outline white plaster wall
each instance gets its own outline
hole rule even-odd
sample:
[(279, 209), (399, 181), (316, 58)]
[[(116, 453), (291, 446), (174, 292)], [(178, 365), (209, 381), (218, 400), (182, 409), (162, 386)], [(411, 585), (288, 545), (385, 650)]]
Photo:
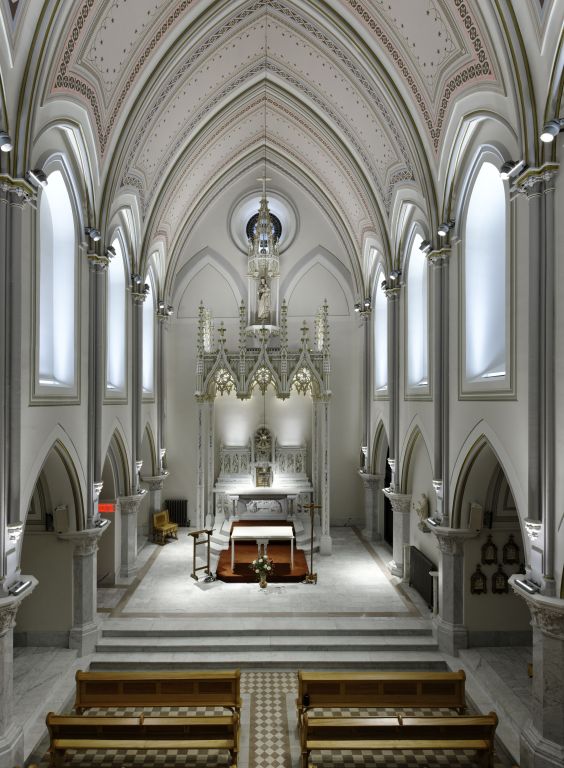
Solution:
[[(556, 191), (555, 196), (555, 239), (556, 291), (555, 314), (556, 330), (555, 365), (556, 389), (555, 393), (556, 407), (556, 451), (555, 462), (556, 472), (555, 485), (556, 529), (555, 533), (556, 541), (555, 568), (556, 594), (564, 598), (564, 474), (562, 470), (564, 463), (564, 214), (564, 178), (561, 170), (555, 178)], [(558, 140), (557, 156), (562, 158), (564, 150), (564, 134), (560, 133)]]

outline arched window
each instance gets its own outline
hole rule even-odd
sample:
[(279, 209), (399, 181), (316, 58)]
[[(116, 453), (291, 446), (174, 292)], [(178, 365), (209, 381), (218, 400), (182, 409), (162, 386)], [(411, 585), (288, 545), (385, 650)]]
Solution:
[(77, 247), (75, 218), (70, 196), (61, 170), (55, 170), (48, 175), (48, 185), (42, 189), (39, 206), (39, 288), (38, 363), (39, 383), (43, 386), (72, 387), (75, 382), (75, 263)]
[(498, 383), (506, 377), (508, 363), (507, 356), (507, 306), (506, 297), (508, 272), (506, 262), (506, 192), (497, 167), (492, 162), (486, 161), (481, 164), (472, 186), (466, 212), (463, 240), (464, 244), (465, 312), (465, 378), (468, 383)]
[(383, 273), (381, 270), (377, 277), (377, 285), (375, 297), (374, 316), (374, 388), (375, 394), (384, 393), (387, 391), (388, 379), (388, 301), (382, 288)]
[(108, 390), (121, 393), (125, 392), (126, 378), (126, 293), (125, 262), (124, 254), (120, 239), (116, 237), (112, 243), (117, 255), (110, 261), (107, 276), (107, 329), (106, 336), (107, 358), (107, 386)]
[(143, 387), (143, 392), (151, 395), (154, 391), (154, 336), (155, 306), (152, 281), (150, 277), (148, 279), (149, 291), (146, 296), (143, 306), (143, 373), (142, 377)]
[(419, 247), (423, 239), (418, 232), (413, 238), (409, 256), (407, 286), (407, 383), (409, 388), (424, 389), (428, 387), (428, 282), (427, 259)]

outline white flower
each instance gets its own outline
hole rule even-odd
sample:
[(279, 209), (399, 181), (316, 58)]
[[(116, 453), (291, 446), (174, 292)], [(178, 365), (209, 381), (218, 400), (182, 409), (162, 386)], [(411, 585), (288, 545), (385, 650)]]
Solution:
[(259, 569), (256, 569), (256, 573), (258, 574), (259, 573)]

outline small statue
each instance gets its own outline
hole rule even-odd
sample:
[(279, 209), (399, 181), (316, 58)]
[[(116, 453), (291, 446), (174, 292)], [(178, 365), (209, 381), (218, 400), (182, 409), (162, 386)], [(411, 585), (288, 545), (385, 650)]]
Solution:
[(262, 276), (259, 281), (258, 292), (258, 306), (257, 315), (259, 320), (263, 322), (270, 322), (271, 306), (271, 290), (269, 285), (265, 276)]
[(429, 532), (425, 522), (429, 516), (429, 503), (427, 495), (423, 492), (417, 502), (413, 502), (413, 509), (417, 514), (419, 518), (418, 528), (424, 532)]

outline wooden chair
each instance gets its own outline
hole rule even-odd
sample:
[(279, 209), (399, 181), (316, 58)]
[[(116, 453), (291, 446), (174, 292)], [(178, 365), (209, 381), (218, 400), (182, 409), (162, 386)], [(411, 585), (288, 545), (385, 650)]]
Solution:
[(166, 509), (153, 514), (153, 537), (155, 541), (164, 545), (166, 538), (173, 537), (177, 539), (178, 523), (170, 522), (169, 517), (169, 511)]

